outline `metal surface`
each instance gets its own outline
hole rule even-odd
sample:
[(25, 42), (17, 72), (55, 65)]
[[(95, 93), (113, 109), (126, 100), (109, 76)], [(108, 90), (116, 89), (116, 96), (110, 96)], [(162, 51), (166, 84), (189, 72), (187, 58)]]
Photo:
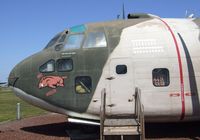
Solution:
[(104, 125), (107, 126), (137, 126), (138, 124), (136, 120), (134, 119), (129, 119), (131, 118), (127, 119), (107, 119), (104, 121)]
[(121, 140), (126, 138), (124, 136), (128, 135), (129, 136), (140, 136), (140, 139), (142, 140), (146, 139), (145, 138), (144, 111), (143, 106), (141, 100), (141, 92), (139, 88), (135, 88), (135, 92), (134, 97), (135, 98), (134, 103), (136, 105), (132, 106), (135, 108), (135, 111), (133, 115), (129, 116), (119, 116), (116, 114), (117, 115), (107, 116), (105, 115), (106, 109), (106, 92), (105, 88), (104, 88), (101, 93), (101, 98), (100, 117), (100, 140), (105, 140), (106, 138), (106, 136), (120, 136)]
[(100, 114), (100, 140), (104, 140), (104, 127), (105, 115), (106, 109), (105, 111), (106, 107), (105, 109), (106, 103), (106, 92), (105, 88), (104, 88), (101, 93), (101, 99)]
[(110, 135), (108, 136), (113, 135), (123, 135), (121, 136), (128, 135), (140, 135), (140, 134), (137, 130), (137, 126), (125, 126), (121, 127), (104, 127), (104, 137), (106, 135)]
[(135, 88), (135, 92), (136, 108), (136, 114), (139, 125), (138, 130), (139, 131), (141, 136), (141, 140), (145, 140), (145, 122), (144, 113), (144, 109), (143, 105), (141, 101), (141, 90), (137, 87)]
[[(137, 112), (141, 111), (142, 107), (136, 107), (134, 97), (134, 87), (138, 87), (142, 90), (141, 99), (145, 109), (145, 121), (150, 122), (174, 122), (193, 121), (200, 120), (200, 101), (199, 97), (200, 69), (199, 65), (200, 55), (199, 56), (200, 48), (200, 19), (175, 19), (167, 18), (160, 20), (160, 18), (151, 15), (149, 18), (139, 18), (123, 20), (116, 20), (107, 22), (91, 23), (73, 27), (65, 30), (59, 34), (57, 40), (41, 51), (27, 58), (14, 67), (9, 77), (9, 85), (17, 89), (16, 91), (19, 96), (37, 106), (55, 112), (63, 113), (74, 117), (99, 120), (101, 100), (101, 90), (106, 87), (107, 93), (107, 97), (106, 115), (127, 115), (131, 116), (135, 110), (139, 108)], [(154, 80), (162, 81), (162, 78), (154, 79), (152, 73), (154, 69), (166, 69), (169, 71), (168, 78), (170, 83), (159, 87), (155, 85)], [(99, 33), (103, 33), (105, 43), (103, 47), (85, 45), (91, 33)], [(79, 48), (66, 48), (67, 40), (70, 35), (80, 34), (83, 38)], [(83, 84), (82, 85), (88, 91), (82, 94), (78, 93), (77, 89), (81, 90), (76, 81), (77, 77), (89, 77), (90, 81), (89, 88)], [(73, 61), (73, 65), (69, 71), (59, 71), (58, 65), (59, 59), (69, 59)], [(116, 65), (127, 65), (127, 73), (121, 74), (116, 73)], [(41, 70), (41, 66), (52, 60), (52, 70), (47, 72)], [(94, 38), (90, 40), (95, 43), (99, 38)], [(139, 118), (142, 122), (141, 115)]]

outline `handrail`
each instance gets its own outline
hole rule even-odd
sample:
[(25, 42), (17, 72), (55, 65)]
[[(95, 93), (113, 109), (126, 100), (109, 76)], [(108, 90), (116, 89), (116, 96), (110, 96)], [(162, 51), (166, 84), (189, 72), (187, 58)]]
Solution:
[(137, 86), (135, 89), (135, 115), (136, 115), (138, 122), (139, 120), (140, 127), (138, 131), (141, 132), (142, 132), (141, 135), (141, 139), (144, 140), (145, 138), (145, 128), (144, 113), (144, 107), (141, 101), (141, 91)]
[[(135, 115), (136, 119), (138, 122), (139, 123), (138, 132), (140, 132), (141, 136), (140, 139), (145, 140), (145, 129), (144, 112), (144, 107), (141, 101), (141, 91), (137, 86), (135, 89)], [(103, 131), (104, 123), (106, 115), (106, 89), (104, 89), (106, 88), (102, 89), (101, 93), (101, 97), (100, 114), (100, 140), (104, 140), (104, 133)]]
[(104, 134), (103, 129), (104, 124), (103, 126), (105, 120), (106, 106), (106, 92), (105, 87), (101, 92), (101, 99), (100, 114), (100, 140), (104, 140), (103, 132)]

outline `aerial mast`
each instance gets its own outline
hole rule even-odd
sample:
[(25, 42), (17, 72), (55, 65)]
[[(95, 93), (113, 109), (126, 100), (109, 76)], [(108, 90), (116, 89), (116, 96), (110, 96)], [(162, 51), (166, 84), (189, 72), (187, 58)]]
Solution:
[(125, 18), (125, 7), (123, 2), (123, 7), (122, 8), (123, 12), (122, 10), (123, 14), (122, 12), (123, 18), (124, 20)]

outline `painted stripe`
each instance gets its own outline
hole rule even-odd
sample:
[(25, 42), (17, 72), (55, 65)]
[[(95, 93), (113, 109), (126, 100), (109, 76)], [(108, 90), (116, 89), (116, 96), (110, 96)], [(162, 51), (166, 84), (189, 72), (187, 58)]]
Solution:
[(187, 46), (186, 43), (180, 33), (178, 33), (178, 35), (182, 43), (183, 48), (185, 53), (187, 65), (188, 68), (189, 82), (191, 92), (189, 93), (185, 93), (185, 96), (191, 96), (192, 102), (193, 115), (194, 115), (198, 116), (200, 111), (200, 107), (199, 109), (200, 104), (198, 92), (196, 79), (194, 68), (190, 54)]
[(171, 35), (172, 35), (173, 40), (176, 47), (177, 57), (178, 57), (179, 71), (180, 81), (181, 97), (182, 111), (181, 115), (180, 120), (183, 120), (185, 116), (185, 102), (184, 87), (183, 75), (182, 62), (180, 52), (178, 43), (176, 39), (175, 35), (172, 30), (170, 26), (169, 27), (168, 23), (163, 20), (159, 18), (165, 25), (168, 29), (169, 30)]

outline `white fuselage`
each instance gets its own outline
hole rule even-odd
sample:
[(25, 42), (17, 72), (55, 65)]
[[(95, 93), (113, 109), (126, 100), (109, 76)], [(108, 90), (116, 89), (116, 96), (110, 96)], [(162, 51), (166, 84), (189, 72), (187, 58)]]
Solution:
[[(101, 102), (101, 89), (106, 88), (107, 99), (106, 102), (111, 107), (106, 107), (107, 114), (111, 115), (130, 114), (134, 112), (134, 98), (133, 98), (135, 87), (139, 87), (141, 90), (141, 96), (144, 107), (145, 119), (147, 121), (159, 122), (176, 121), (182, 120), (187, 121), (200, 119), (200, 103), (199, 99), (200, 83), (200, 43), (199, 39), (200, 31), (198, 26), (190, 19), (162, 19), (157, 18), (126, 28), (122, 32), (120, 41), (118, 45), (109, 57), (103, 69), (102, 75), (96, 89), (92, 100), (86, 113), (98, 115)], [(159, 77), (159, 81), (156, 81), (154, 75), (155, 70), (166, 70), (169, 72), (167, 84), (161, 82), (163, 76)], [(119, 65), (125, 65), (127, 68), (127, 72), (123, 74), (116, 74), (116, 68)], [(108, 80), (109, 77), (112, 77), (112, 80)]]

